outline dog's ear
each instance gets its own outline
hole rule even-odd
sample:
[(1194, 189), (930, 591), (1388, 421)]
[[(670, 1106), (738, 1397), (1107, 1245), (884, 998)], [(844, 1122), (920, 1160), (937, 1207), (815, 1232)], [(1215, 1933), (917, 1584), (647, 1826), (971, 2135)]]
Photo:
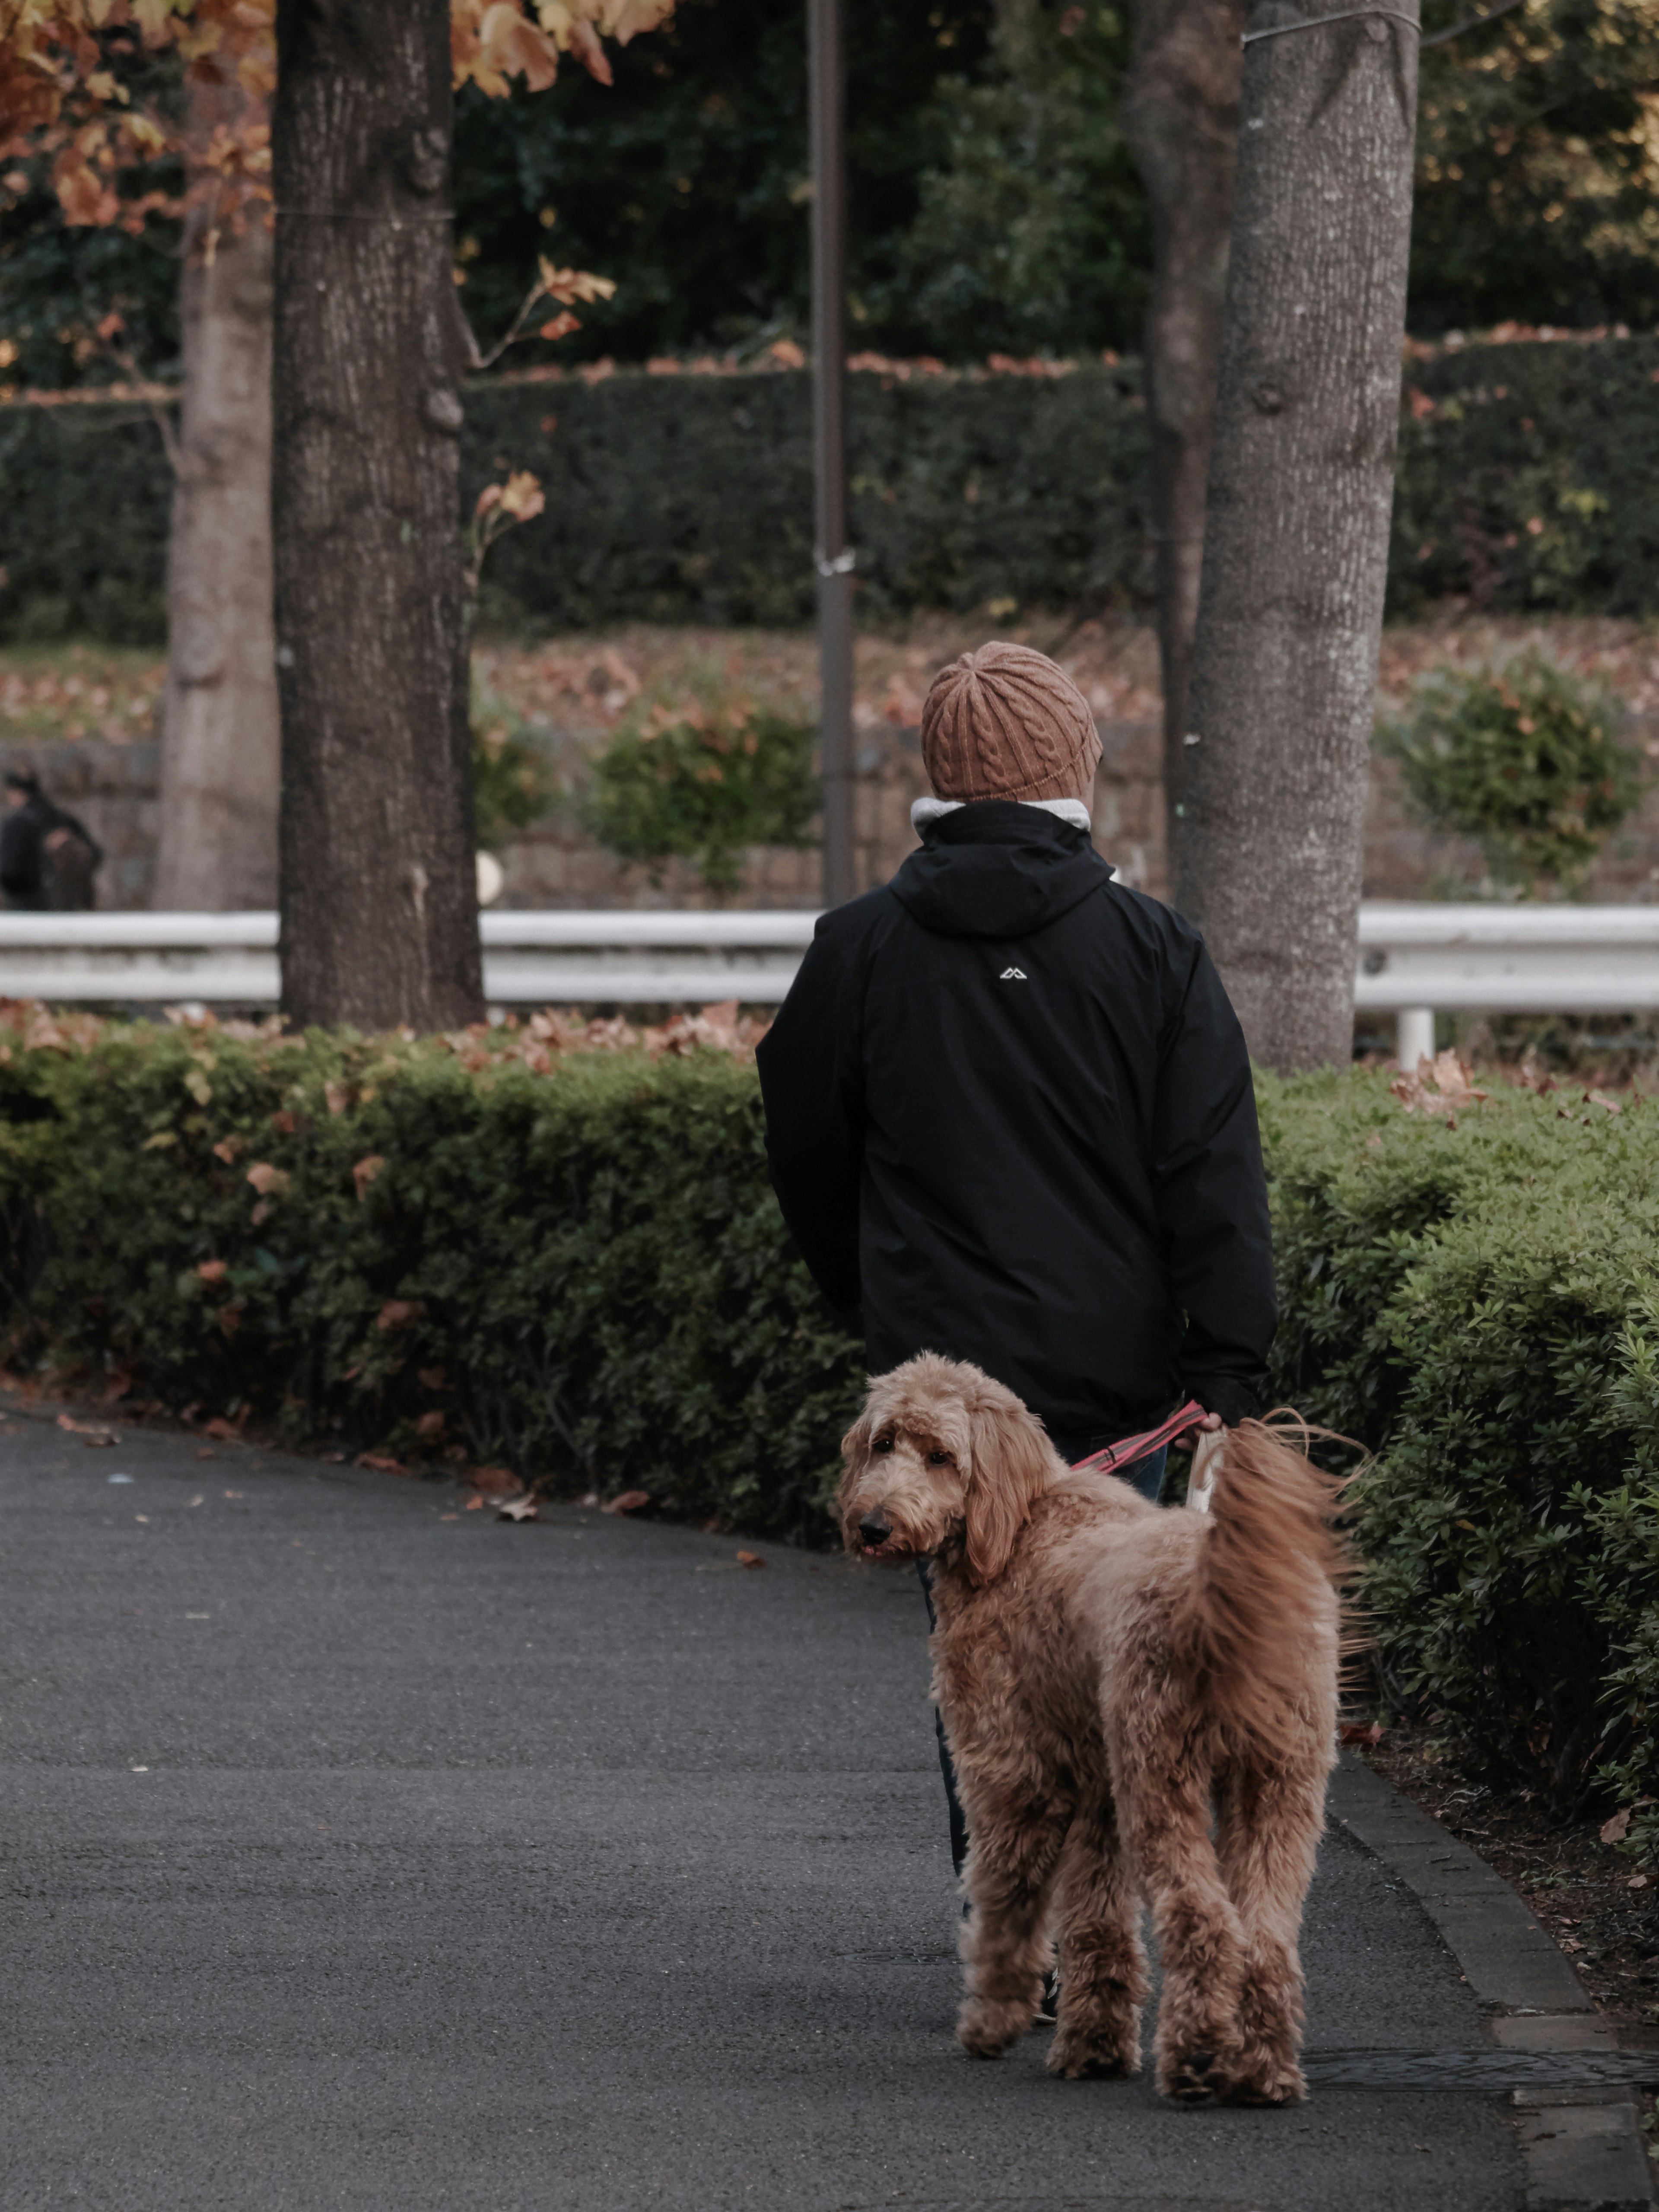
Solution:
[(868, 1400), (862, 1413), (842, 1440), (843, 1470), (836, 1504), (850, 1547), (853, 1539), (845, 1529), (846, 1515), (853, 1488), (868, 1460), (873, 1430), (873, 1417)]
[(965, 1497), (965, 1557), (970, 1581), (981, 1585), (995, 1580), (1006, 1571), (1017, 1540), (1049, 1476), (1053, 1453), (1042, 1428), (1017, 1398), (1000, 1394), (969, 1407), (970, 1464)]

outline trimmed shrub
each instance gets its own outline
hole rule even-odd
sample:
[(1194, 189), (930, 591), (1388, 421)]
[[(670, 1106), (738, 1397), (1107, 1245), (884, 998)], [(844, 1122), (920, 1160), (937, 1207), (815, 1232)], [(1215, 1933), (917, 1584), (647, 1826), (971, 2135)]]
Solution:
[(569, 1490), (641, 1488), (678, 1514), (723, 1513), (758, 1531), (817, 1535), (855, 1392), (854, 1349), (824, 1314), (785, 1233), (766, 1176), (754, 1073), (712, 1051), (650, 1061), (642, 1052), (556, 1054), (526, 1030), (410, 1042), (314, 1033), (292, 1043), (207, 1028), (99, 1027), (68, 1017), (0, 1060), (0, 1291), (15, 1359), (42, 1354), (94, 1378), (120, 1372), (167, 1406), (276, 1419), (290, 1434), (427, 1452), (450, 1440)]
[[(859, 1397), (859, 1348), (828, 1318), (790, 1246), (767, 1182), (753, 1068), (691, 1045), (692, 1024), (654, 1034), (656, 1051), (568, 1052), (556, 1022), (416, 1042), (313, 1032), (295, 1042), (198, 1025), (165, 1030), (12, 1011), (0, 1054), (0, 1310), (15, 1361), (42, 1360), (202, 1413), (272, 1416), (294, 1434), (435, 1457), (447, 1443), (567, 1490), (643, 1488), (669, 1510), (823, 1541), (839, 1438)], [(1274, 1392), (1375, 1453), (1354, 1492), (1367, 1603), (1391, 1697), (1458, 1729), (1494, 1774), (1536, 1786), (1559, 1808), (1659, 1790), (1659, 1105), (1626, 1093), (1620, 1112), (1590, 1092), (1502, 1088), (1483, 1103), (1407, 1114), (1379, 1076), (1358, 1070), (1261, 1083), (1282, 1310)]]
[(1426, 819), (1437, 828), (1480, 838), (1492, 879), (1537, 897), (1553, 887), (1571, 893), (1580, 890), (1607, 838), (1635, 807), (1642, 790), (1638, 757), (1620, 738), (1623, 707), (1604, 687), (1586, 684), (1532, 648), (1490, 670), (1435, 672), (1419, 684), (1407, 714), (1379, 732), (1382, 746), (1400, 762), (1407, 793)]
[(744, 849), (760, 844), (805, 848), (815, 843), (811, 825), (822, 801), (813, 768), (814, 723), (762, 705), (706, 667), (694, 672), (685, 688), (662, 685), (635, 702), (592, 765), (592, 787), (584, 810), (588, 825), (599, 840), (625, 860), (644, 862), (657, 882), (666, 860), (679, 855), (694, 860), (705, 884), (718, 892), (737, 889)]
[(1364, 1589), (1385, 1678), (1401, 1705), (1440, 1712), (1498, 1776), (1527, 1781), (1563, 1811), (1609, 1789), (1659, 1790), (1659, 1753), (1647, 1716), (1659, 1697), (1659, 1107), (1627, 1093), (1620, 1113), (1580, 1091), (1498, 1090), (1486, 1103), (1441, 1117), (1407, 1115), (1376, 1075), (1316, 1076), (1263, 1089), (1283, 1316), (1275, 1355), (1275, 1389), (1310, 1417), (1365, 1442), (1377, 1455), (1357, 1486), (1357, 1532), (1367, 1565)]
[[(463, 513), (505, 469), (532, 469), (545, 487), (546, 512), (498, 544), (481, 596), (485, 619), (553, 629), (618, 621), (794, 623), (810, 620), (814, 602), (809, 382), (803, 372), (659, 375), (623, 370), (602, 380), (479, 384), (466, 393)], [(1054, 375), (949, 376), (866, 370), (850, 378), (851, 518), (863, 614), (884, 617), (1011, 600), (1018, 609), (1149, 602), (1152, 579), (1146, 490), (1146, 432), (1136, 363)], [(1596, 343), (1470, 346), (1408, 368), (1390, 556), (1389, 611), (1456, 592), (1491, 608), (1637, 613), (1659, 606), (1659, 341), (1635, 338)], [(69, 632), (145, 642), (162, 635), (170, 477), (154, 426), (119, 407), (0, 408), (0, 636)]]

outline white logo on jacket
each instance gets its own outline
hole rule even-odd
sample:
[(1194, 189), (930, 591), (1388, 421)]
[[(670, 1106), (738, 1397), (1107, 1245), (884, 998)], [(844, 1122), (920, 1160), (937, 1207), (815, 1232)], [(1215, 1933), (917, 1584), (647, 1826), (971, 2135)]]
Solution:
[(1024, 971), (1016, 966), (1011, 966), (1002, 971), (999, 980), (1028, 980)]

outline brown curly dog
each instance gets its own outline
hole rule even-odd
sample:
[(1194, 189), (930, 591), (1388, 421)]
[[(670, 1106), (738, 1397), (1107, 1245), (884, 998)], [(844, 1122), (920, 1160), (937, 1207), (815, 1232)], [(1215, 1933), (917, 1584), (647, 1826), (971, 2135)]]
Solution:
[(846, 1438), (840, 1507), (848, 1548), (866, 1560), (932, 1559), (934, 1681), (969, 1826), (960, 2040), (974, 2056), (997, 2057), (1031, 2027), (1057, 1937), (1060, 2001), (1049, 2069), (1067, 2077), (1137, 2073), (1146, 1960), (1138, 1933), (1141, 1898), (1150, 1904), (1164, 1975), (1156, 2045), (1158, 2087), (1173, 2098), (1283, 2104), (1306, 2094), (1297, 2057), (1303, 2015), (1297, 1939), (1334, 1752), (1342, 1553), (1330, 1524), (1338, 1486), (1260, 1421), (1228, 1432), (1212, 1511), (1159, 1510), (1113, 1477), (1069, 1469), (1018, 1398), (975, 1367), (925, 1354), (871, 1382), (865, 1413)]

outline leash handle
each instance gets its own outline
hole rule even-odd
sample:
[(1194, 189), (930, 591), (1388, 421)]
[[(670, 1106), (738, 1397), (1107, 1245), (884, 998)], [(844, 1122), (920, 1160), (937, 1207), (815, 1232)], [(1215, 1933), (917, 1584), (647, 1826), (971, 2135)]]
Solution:
[(1073, 1464), (1075, 1471), (1110, 1473), (1147, 1456), (1203, 1418), (1205, 1410), (1195, 1400), (1190, 1400), (1156, 1429), (1122, 1439)]

